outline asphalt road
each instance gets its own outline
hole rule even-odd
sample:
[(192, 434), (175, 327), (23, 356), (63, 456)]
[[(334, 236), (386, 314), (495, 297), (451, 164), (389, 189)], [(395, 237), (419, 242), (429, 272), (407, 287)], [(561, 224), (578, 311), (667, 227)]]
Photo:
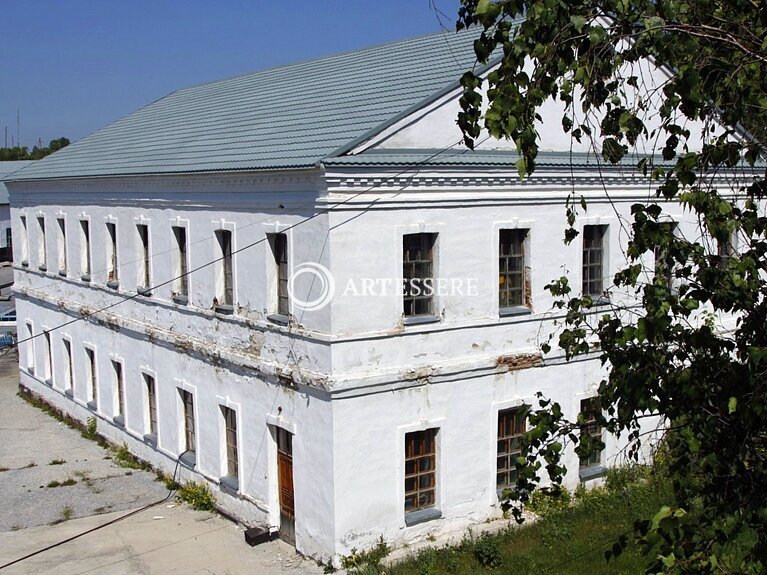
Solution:
[[(18, 369), (16, 352), (0, 357), (0, 566), (27, 554), (112, 520), (165, 497), (168, 492), (152, 473), (120, 467), (107, 451), (18, 397)], [(214, 513), (195, 511), (172, 499), (124, 520), (62, 545), (0, 571), (4, 575), (33, 573), (82, 574), (184, 573), (235, 574), (242, 573), (315, 575), (323, 572), (316, 564), (297, 555), (294, 549), (279, 540), (251, 548), (245, 543), (242, 528)]]

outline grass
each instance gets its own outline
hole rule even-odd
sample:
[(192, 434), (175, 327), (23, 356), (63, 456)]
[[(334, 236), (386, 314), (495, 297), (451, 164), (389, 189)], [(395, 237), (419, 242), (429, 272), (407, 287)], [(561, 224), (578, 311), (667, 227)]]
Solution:
[(652, 517), (662, 505), (671, 503), (671, 490), (669, 480), (654, 475), (646, 468), (636, 468), (611, 472), (606, 487), (577, 491), (564, 501), (546, 501), (539, 498), (535, 506), (541, 515), (537, 522), (520, 527), (512, 526), (498, 533), (479, 536), (467, 535), (459, 546), (426, 549), (397, 564), (385, 568), (359, 569), (359, 573), (386, 573), (390, 575), (426, 575), (492, 573), (512, 572), (516, 575), (605, 575), (642, 574), (647, 561), (640, 548), (631, 543), (618, 559), (607, 562), (604, 555), (620, 535), (631, 531), (634, 520)]
[(74, 509), (70, 506), (65, 506), (62, 510), (61, 516), (63, 521), (67, 521), (72, 518), (72, 517), (74, 513)]
[(206, 484), (202, 483), (189, 482), (179, 488), (177, 494), (180, 499), (190, 505), (195, 509), (200, 510), (212, 511), (215, 507), (215, 497)]
[(50, 461), (48, 465), (54, 466), (55, 465), (61, 465), (66, 463), (66, 460), (64, 459), (58, 459), (58, 458)]
[(147, 463), (141, 461), (130, 452), (126, 443), (124, 443), (120, 446), (112, 446), (111, 448), (113, 460), (121, 467), (131, 469), (139, 469), (150, 470), (152, 466)]
[(60, 482), (56, 480), (49, 482), (46, 487), (51, 488), (69, 486), (75, 485), (78, 482), (71, 478), (69, 478)]

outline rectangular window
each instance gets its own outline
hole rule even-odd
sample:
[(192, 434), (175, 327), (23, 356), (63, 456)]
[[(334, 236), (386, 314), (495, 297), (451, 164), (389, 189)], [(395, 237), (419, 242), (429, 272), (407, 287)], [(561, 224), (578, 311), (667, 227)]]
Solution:
[(531, 308), (531, 291), (526, 252), (527, 246), (528, 229), (504, 229), (499, 232), (499, 306), (500, 310), (523, 307)]
[(114, 390), (115, 397), (114, 410), (114, 415), (124, 417), (125, 411), (125, 405), (124, 388), (122, 364), (116, 361), (112, 361), (112, 363), (114, 374), (114, 383), (115, 381)]
[[(670, 259), (667, 247), (661, 246), (654, 247), (655, 267), (655, 275), (656, 279), (660, 279), (668, 290), (673, 290), (674, 270), (673, 263)], [(664, 223), (660, 225), (666, 233), (675, 234), (676, 227), (676, 223)]]
[[(586, 441), (591, 445), (602, 446), (602, 427), (596, 422), (596, 416), (600, 411), (599, 404), (597, 398), (590, 398), (581, 401), (580, 406), (580, 410), (583, 422), (580, 427), (580, 432), (582, 440), (587, 436), (591, 439)], [(592, 449), (591, 453), (586, 457), (580, 459), (580, 468), (584, 468), (599, 465), (601, 461), (601, 457), (603, 449)]]
[(27, 372), (34, 373), (35, 360), (33, 327), (31, 323), (27, 323), (26, 326), (27, 330), (26, 339), (26, 350), (27, 368)]
[(225, 431), (227, 471), (227, 477), (234, 478), (238, 478), (238, 451), (237, 422), (236, 411), (227, 407), (221, 406), (225, 427)]
[(80, 220), (81, 228), (81, 276), (83, 280), (90, 281), (91, 271), (91, 247), (89, 221), (87, 220)]
[(149, 231), (148, 226), (144, 224), (137, 224), (137, 230), (139, 241), (139, 252), (138, 256), (139, 260), (138, 285), (139, 291), (148, 292), (151, 286), (150, 259), (150, 254)]
[(404, 313), (405, 317), (434, 316), (433, 301), (433, 294), (429, 287), (434, 282), (434, 267), (433, 250), (437, 235), (432, 233), (420, 233), (403, 235), (403, 293)]
[(517, 476), (515, 462), (521, 454), (521, 439), (526, 430), (526, 423), (528, 408), (523, 406), (516, 408), (503, 410), (498, 413), (496, 484), (498, 490), (510, 487), (516, 482)]
[(157, 420), (157, 401), (155, 383), (154, 377), (144, 374), (145, 383), (147, 395), (147, 423), (148, 433), (156, 436), (158, 427)]
[(89, 348), (85, 348), (88, 369), (89, 393), (89, 400), (94, 408), (97, 406), (98, 398), (97, 370), (96, 365), (95, 351)]
[(217, 295), (218, 305), (225, 306), (232, 306), (234, 302), (233, 293), (232, 260), (232, 232), (228, 230), (217, 230), (215, 233), (219, 248), (219, 253), (217, 267)]
[(67, 247), (66, 243), (67, 239), (66, 234), (66, 222), (64, 218), (57, 218), (58, 226), (58, 273), (65, 276), (67, 272)]
[(582, 295), (597, 298), (603, 297), (604, 293), (604, 287), (603, 283), (604, 273), (604, 262), (605, 250), (604, 242), (607, 230), (607, 225), (585, 225), (583, 231), (583, 253), (582, 276)]
[(421, 431), (408, 433), (405, 436), (405, 494), (404, 507), (405, 513), (427, 508), (433, 508), (436, 503), (436, 439), (437, 429), (433, 428)]
[(38, 217), (39, 230), (38, 239), (38, 265), (40, 270), (45, 271), (47, 270), (46, 243), (46, 238), (45, 217)]
[(174, 296), (188, 297), (188, 285), (187, 244), (187, 231), (185, 227), (173, 226), (172, 229), (176, 244), (176, 249), (174, 252)]
[(117, 238), (116, 223), (107, 222), (106, 225), (107, 235), (108, 239), (106, 249), (107, 263), (107, 283), (114, 285), (119, 281), (118, 270), (118, 259)]
[(65, 389), (73, 389), (74, 385), (74, 370), (72, 354), (71, 348), (71, 344), (68, 340), (64, 339), (62, 341), (63, 343), (64, 351), (67, 364), (67, 379), (65, 383)]
[(27, 224), (27, 220), (25, 216), (20, 216), (21, 234), (21, 257), (22, 265), (27, 264), (28, 266), (29, 254), (29, 236)]
[(288, 242), (287, 235), (283, 233), (278, 233), (269, 235), (269, 240), (273, 255), (275, 264), (275, 268), (277, 303), (277, 314), (287, 316), (290, 314), (288, 290)]
[(184, 450), (194, 453), (196, 449), (195, 416), (193, 394), (185, 390), (179, 390), (183, 406), (184, 426)]
[(52, 350), (50, 333), (47, 331), (43, 332), (44, 337), (45, 349), (45, 353), (44, 378), (47, 383), (52, 384)]

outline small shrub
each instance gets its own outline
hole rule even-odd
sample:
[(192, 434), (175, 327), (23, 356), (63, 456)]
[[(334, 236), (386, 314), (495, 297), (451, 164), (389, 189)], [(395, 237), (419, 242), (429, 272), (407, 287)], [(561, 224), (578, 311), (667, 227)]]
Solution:
[(158, 470), (156, 473), (156, 480), (162, 482), (169, 491), (177, 491), (181, 488), (181, 484), (175, 481), (173, 477)]
[(74, 509), (70, 506), (66, 505), (62, 510), (61, 517), (62, 515), (62, 521), (67, 521), (72, 518), (72, 517), (74, 513)]
[(61, 484), (59, 481), (55, 480), (54, 480), (50, 482), (49, 482), (46, 487), (51, 488), (53, 488), (61, 486)]
[(353, 575), (375, 575), (383, 572), (383, 567), (380, 562), (392, 551), (381, 535), (378, 542), (374, 547), (367, 551), (359, 552), (353, 548), (351, 555), (341, 557), (341, 566)]
[(141, 469), (145, 468), (145, 464), (141, 463), (128, 449), (127, 443), (123, 443), (122, 446), (112, 448), (113, 453), (113, 457), (115, 461), (120, 467), (132, 469)]
[(569, 508), (571, 504), (572, 498), (571, 493), (564, 489), (541, 489), (534, 492), (529, 503), (527, 504), (526, 509), (542, 517), (561, 512)]
[(97, 419), (92, 416), (87, 419), (86, 425), (85, 429), (80, 434), (87, 439), (93, 440), (97, 440)]
[(52, 488), (66, 486), (70, 486), (74, 485), (78, 482), (71, 478), (69, 478), (60, 482), (56, 480), (49, 482), (47, 485), (48, 488)]
[(206, 484), (202, 483), (189, 482), (178, 489), (178, 497), (183, 501), (189, 504), (195, 509), (209, 511), (213, 510), (215, 506), (215, 497)]
[(486, 568), (493, 568), (500, 567), (503, 562), (503, 558), (498, 538), (486, 532), (475, 541), (474, 554), (479, 564)]
[(66, 463), (66, 460), (64, 459), (54, 459), (49, 462), (49, 465), (53, 466), (54, 465), (61, 465)]

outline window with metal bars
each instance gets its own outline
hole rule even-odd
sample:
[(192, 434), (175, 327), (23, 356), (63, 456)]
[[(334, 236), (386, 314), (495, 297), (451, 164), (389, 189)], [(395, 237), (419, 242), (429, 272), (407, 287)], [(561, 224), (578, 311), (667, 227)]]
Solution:
[(85, 348), (86, 355), (89, 369), (90, 395), (90, 400), (96, 407), (98, 400), (98, 395), (97, 372), (95, 355), (95, 351), (89, 348)]
[(155, 381), (153, 377), (147, 374), (144, 374), (145, 383), (147, 395), (147, 405), (148, 433), (157, 436), (158, 420), (157, 399)]
[(217, 297), (219, 305), (226, 306), (232, 306), (234, 302), (233, 293), (233, 279), (232, 242), (232, 232), (228, 230), (217, 230), (215, 233), (219, 248), (218, 271), (218, 292)]
[(602, 444), (602, 427), (596, 422), (596, 416), (600, 411), (599, 403), (597, 398), (589, 398), (580, 401), (580, 410), (583, 422), (580, 426), (581, 443), (585, 440), (586, 444), (593, 447), (589, 452), (588, 456), (580, 458), (580, 468), (585, 468), (601, 464), (601, 457), (603, 449)]
[(46, 382), (51, 383), (52, 381), (52, 350), (50, 333), (48, 331), (44, 331), (45, 351), (46, 352), (45, 357), (44, 374)]
[(434, 271), (434, 250), (437, 234), (431, 233), (420, 233), (403, 235), (403, 300), (405, 317), (430, 316), (434, 315), (434, 298), (433, 293)]
[(47, 268), (46, 233), (46, 225), (44, 217), (38, 217), (39, 232), (38, 237), (38, 263), (39, 269), (44, 270), (48, 269)]
[(196, 448), (195, 415), (193, 394), (187, 390), (179, 390), (183, 408), (184, 426), (184, 451), (195, 452)]
[(91, 252), (90, 237), (89, 220), (80, 220), (81, 230), (81, 277), (85, 280), (90, 280), (91, 268)]
[(67, 247), (66, 222), (64, 218), (57, 218), (58, 228), (58, 273), (65, 276), (67, 272)]
[(73, 359), (71, 349), (71, 344), (68, 340), (64, 339), (62, 340), (66, 359), (67, 363), (67, 380), (65, 383), (65, 388), (71, 390), (74, 385), (74, 372)]
[(221, 406), (222, 413), (225, 427), (225, 443), (227, 467), (227, 477), (232, 478), (238, 478), (238, 449), (237, 422), (236, 411), (225, 406)]
[(286, 234), (282, 233), (270, 234), (269, 239), (275, 263), (275, 267), (277, 286), (277, 314), (288, 316), (290, 308), (289, 304), (288, 283), (289, 279), (288, 274), (288, 239)]
[(108, 239), (107, 248), (107, 283), (116, 282), (119, 280), (118, 273), (118, 261), (117, 238), (116, 224), (111, 222), (107, 222), (106, 227)]
[(187, 231), (185, 227), (179, 226), (173, 226), (172, 229), (176, 244), (176, 248), (174, 256), (175, 261), (174, 278), (174, 286), (173, 290), (177, 296), (188, 296), (188, 285), (187, 246)]
[(437, 428), (424, 430), (405, 434), (405, 491), (404, 508), (406, 513), (422, 509), (435, 507), (436, 501), (436, 442)]
[(148, 225), (144, 224), (137, 224), (137, 230), (139, 241), (139, 272), (138, 277), (139, 287), (146, 291), (151, 287), (150, 252), (150, 242)]
[(529, 279), (527, 270), (526, 245), (529, 229), (506, 229), (499, 232), (499, 308), (502, 310), (506, 309), (531, 306)]
[(124, 416), (125, 412), (125, 405), (124, 388), (122, 364), (116, 361), (112, 361), (114, 376), (114, 380), (115, 384), (114, 388), (116, 401), (115, 404), (115, 416)]
[(604, 242), (607, 230), (607, 225), (586, 225), (583, 229), (583, 254), (582, 277), (582, 293), (593, 298), (601, 298), (604, 294), (604, 288), (603, 281), (604, 275), (605, 247)]
[(528, 411), (526, 406), (498, 411), (497, 445), (496, 466), (496, 485), (499, 490), (510, 487), (516, 482), (517, 474), (515, 463), (517, 459), (521, 454), (521, 439), (526, 430), (526, 422)]

